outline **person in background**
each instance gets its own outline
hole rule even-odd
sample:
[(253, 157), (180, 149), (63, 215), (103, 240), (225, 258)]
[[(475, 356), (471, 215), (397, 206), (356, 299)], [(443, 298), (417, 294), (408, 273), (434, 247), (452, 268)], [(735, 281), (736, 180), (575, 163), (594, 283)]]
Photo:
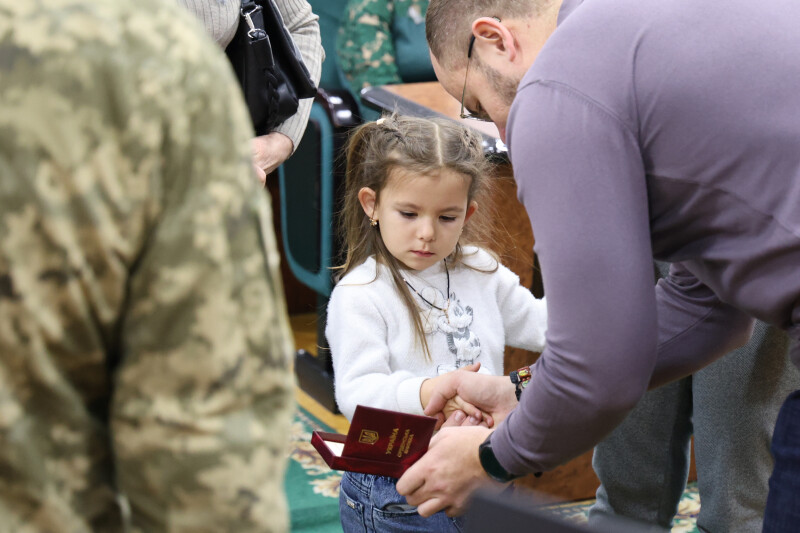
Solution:
[[(800, 8), (796, 2), (776, 0), (754, 6), (743, 0), (674, 1), (642, 0), (431, 0), (425, 26), (438, 79), (449, 94), (461, 99), (467, 112), (493, 121), (507, 143), (521, 200), (531, 219), (548, 302), (547, 345), (516, 408), (508, 413), (510, 395), (494, 386), (465, 388), (450, 382), (448, 391), (494, 415), (504, 413), (477, 399), (498, 401), (507, 415), (494, 431), (479, 427), (445, 428), (435, 436), (427, 453), (398, 480), (397, 490), (425, 516), (445, 508), (451, 515), (463, 511), (470, 491), (489, 477), (506, 480), (525, 473), (549, 470), (596, 445), (625, 418), (648, 389), (688, 376), (748, 341), (756, 318), (787, 331), (793, 342), (790, 351), (793, 362), (800, 365), (800, 209), (800, 152), (796, 149), (800, 131), (800, 64), (785, 51), (800, 49)], [(800, 390), (788, 395), (778, 415), (771, 445), (775, 462), (764, 517), (764, 532), (794, 532), (800, 519)], [(671, 262), (670, 273), (653, 288), (652, 259)], [(463, 372), (457, 380), (481, 378), (479, 374)]]
[[(774, 465), (768, 448), (781, 402), (800, 385), (800, 375), (787, 356), (790, 338), (780, 329), (757, 322), (753, 335), (747, 345), (722, 358), (691, 376), (648, 392), (618, 428), (595, 447), (592, 464), (601, 482), (596, 501), (589, 513), (589, 524), (604, 524), (608, 516), (619, 515), (649, 524), (654, 532), (670, 530), (684, 490), (690, 466), (691, 438), (693, 434), (701, 508), (696, 522), (699, 530), (706, 532), (756, 533), (762, 530), (762, 518), (768, 491), (768, 479)], [(667, 263), (658, 263), (660, 276), (667, 276)]]
[[(310, 113), (313, 99), (300, 99), (297, 113), (266, 135), (254, 137), (252, 141), (252, 147), (256, 171), (260, 181), (265, 184), (266, 177), (294, 153), (304, 133)], [(306, 0), (274, 0), (314, 82), (318, 83), (321, 75), (322, 63), (325, 56), (321, 43), (318, 18)], [(202, 22), (209, 34), (222, 49), (226, 48), (235, 35), (240, 19), (241, 0), (175, 0), (191, 12)]]
[[(360, 103), (360, 90), (368, 86), (429, 81), (436, 81), (425, 38), (425, 17), (429, 0), (348, 0), (339, 30), (336, 46), (341, 73), (345, 78), (344, 82)], [(361, 111), (366, 121), (378, 118), (378, 112), (361, 105)]]
[(159, 0), (44, 0), (24, 3), (0, 0), (0, 361), (0, 523), (4, 531), (88, 532), (287, 532), (288, 516), (283, 486), (288, 437), (294, 412), (293, 345), (284, 301), (271, 213), (265, 194), (253, 178), (250, 119), (226, 57), (182, 8)]
[[(326, 336), (330, 344), (334, 368), (336, 401), (343, 414), (350, 420), (358, 405), (422, 415), (437, 381), (470, 370), (490, 375), (503, 374), (505, 345), (537, 351), (543, 349), (546, 326), (545, 303), (520, 284), (518, 277), (478, 244), (488, 243), (491, 233), (490, 216), (477, 216), (482, 202), (488, 202), (490, 184), (480, 136), (449, 120), (390, 116), (360, 126), (350, 137), (347, 150), (347, 178), (343, 225), (348, 254), (328, 305)], [(463, 520), (437, 513), (425, 519), (395, 491), (396, 478), (345, 471), (340, 488), (340, 517), (345, 532), (462, 531)], [(492, 425), (491, 419), (457, 400), (446, 412), (450, 424)]]

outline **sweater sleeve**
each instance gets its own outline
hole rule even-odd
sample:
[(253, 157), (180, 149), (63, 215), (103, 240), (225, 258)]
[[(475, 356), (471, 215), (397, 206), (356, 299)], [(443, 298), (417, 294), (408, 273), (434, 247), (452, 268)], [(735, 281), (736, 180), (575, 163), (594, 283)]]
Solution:
[[(276, 0), (276, 4), (281, 12), (284, 22), (300, 52), (314, 82), (319, 83), (323, 61), (326, 56), (322, 47), (318, 18), (312, 11), (311, 7), (306, 0)], [(289, 137), (293, 143), (293, 152), (297, 147), (305, 130), (310, 115), (313, 98), (300, 100), (297, 112), (291, 117), (278, 126), (275, 130)]]
[(390, 333), (384, 310), (376, 306), (377, 296), (372, 296), (375, 285), (345, 285), (341, 283), (333, 290), (328, 306), (326, 337), (330, 346), (334, 369), (335, 395), (338, 407), (348, 420), (352, 419), (356, 405), (360, 405), (424, 415), (419, 396), (419, 389), (425, 378), (416, 376), (410, 370), (396, 370), (392, 368), (388, 341)]
[(240, 17), (241, 0), (176, 0), (178, 4), (183, 6), (193, 14), (201, 22), (212, 39), (224, 50), (231, 41), (236, 33)]
[(501, 263), (496, 274), (499, 280), (498, 289), (498, 301), (505, 331), (507, 345), (540, 353), (545, 347), (545, 335), (547, 327), (547, 311), (545, 299), (537, 299), (529, 289), (520, 284), (519, 277)]
[(582, 94), (557, 84), (538, 83), (522, 88), (512, 110), (509, 145), (516, 176), (522, 198), (534, 228), (548, 304), (547, 346), (532, 370), (532, 378), (518, 406), (491, 437), (499, 462), (509, 471), (519, 473), (550, 469), (590, 449), (623, 420), (650, 384), (681, 377), (737, 346), (749, 333), (749, 318), (722, 302), (683, 265), (674, 265), (669, 278), (653, 288), (648, 199), (645, 172), (636, 135), (623, 121)]
[(520, 194), (536, 234), (536, 251), (541, 263), (548, 314), (547, 345), (532, 370), (532, 378), (519, 405), (492, 435), (492, 442), (499, 462), (512, 473), (548, 470), (590, 449), (621, 421), (646, 391), (656, 361), (658, 334), (645, 174), (635, 134), (619, 119), (576, 91), (555, 84), (537, 83), (521, 88), (512, 108), (509, 126), (509, 146)]

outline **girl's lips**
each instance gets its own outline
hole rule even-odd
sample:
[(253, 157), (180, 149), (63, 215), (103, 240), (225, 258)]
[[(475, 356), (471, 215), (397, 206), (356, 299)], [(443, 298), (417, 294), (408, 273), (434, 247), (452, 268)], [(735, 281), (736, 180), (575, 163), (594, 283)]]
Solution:
[(413, 253), (420, 256), (425, 257), (429, 257), (435, 254), (432, 253), (434, 252), (430, 252), (420, 251), (414, 250)]

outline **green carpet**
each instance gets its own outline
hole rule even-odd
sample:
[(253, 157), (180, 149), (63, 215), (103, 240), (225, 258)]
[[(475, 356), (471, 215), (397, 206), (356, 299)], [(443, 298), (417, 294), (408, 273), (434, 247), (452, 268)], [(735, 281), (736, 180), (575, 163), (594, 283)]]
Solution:
[(333, 431), (303, 409), (298, 408), (292, 430), (292, 443), (285, 481), (285, 488), (291, 515), (291, 531), (299, 533), (342, 533), (339, 519), (338, 496), (341, 473), (330, 469), (310, 443), (313, 430)]
[[(312, 430), (333, 431), (328, 427), (299, 406), (292, 429), (292, 444), (285, 483), (285, 487), (291, 514), (291, 532), (296, 533), (343, 533), (339, 521), (338, 495), (341, 472), (330, 470), (310, 443)], [(694, 524), (700, 508), (700, 502), (696, 483), (690, 483), (685, 491), (673, 524), (672, 533), (695, 533), (699, 531)], [(550, 510), (565, 519), (580, 523), (586, 523), (586, 516), (593, 500), (548, 506)]]

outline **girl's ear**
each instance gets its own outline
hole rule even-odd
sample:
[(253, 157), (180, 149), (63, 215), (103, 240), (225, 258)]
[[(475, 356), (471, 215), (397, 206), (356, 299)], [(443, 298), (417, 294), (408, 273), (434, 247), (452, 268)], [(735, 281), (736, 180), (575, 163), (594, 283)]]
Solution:
[(368, 217), (373, 218), (376, 206), (376, 198), (377, 196), (374, 190), (368, 187), (364, 187), (359, 190), (358, 195), (358, 199), (365, 213)]
[(466, 211), (464, 222), (465, 224), (478, 208), (478, 206), (477, 202), (473, 200), (474, 201), (471, 201)]

